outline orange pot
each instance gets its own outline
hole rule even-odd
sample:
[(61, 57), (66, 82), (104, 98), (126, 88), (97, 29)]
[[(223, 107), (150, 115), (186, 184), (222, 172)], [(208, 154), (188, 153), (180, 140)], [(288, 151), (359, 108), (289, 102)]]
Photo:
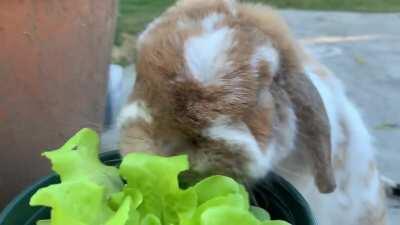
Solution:
[(0, 209), (16, 194), (24, 187), (31, 183), (39, 177), (49, 172), (49, 164), (39, 155), (43, 150), (53, 146), (61, 145), (70, 136), (83, 127), (90, 127), (100, 131), (102, 127), (106, 92), (107, 72), (115, 25), (116, 6), (117, 0), (1, 0), (0, 5)]

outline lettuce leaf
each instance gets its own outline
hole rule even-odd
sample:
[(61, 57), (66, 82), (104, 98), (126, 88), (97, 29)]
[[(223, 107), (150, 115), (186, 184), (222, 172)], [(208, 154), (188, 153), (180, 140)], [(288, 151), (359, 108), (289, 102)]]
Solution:
[(163, 224), (178, 224), (179, 220), (190, 215), (196, 207), (197, 203), (197, 197), (195, 192), (190, 190), (184, 191), (179, 188), (178, 179), (179, 173), (188, 169), (189, 167), (187, 156), (164, 157), (139, 153), (134, 153), (126, 156), (123, 160), (120, 166), (120, 171), (121, 175), (127, 182), (127, 188), (137, 190), (143, 195), (143, 203), (138, 207), (138, 211), (143, 215), (152, 215), (162, 219)]
[[(114, 212), (108, 205), (108, 200), (111, 194), (121, 190), (123, 183), (119, 176), (118, 170), (114, 167), (106, 166), (98, 159), (99, 139), (97, 133), (89, 129), (82, 129), (65, 144), (59, 149), (53, 151), (42, 153), (51, 161), (53, 170), (59, 174), (62, 183), (48, 186), (37, 191), (32, 197), (30, 201), (30, 205), (35, 206), (41, 205), (51, 207), (51, 214), (50, 225), (95, 225), (106, 224), (108, 220), (112, 219), (110, 225), (125, 225), (123, 217), (130, 206), (130, 203), (124, 203), (118, 211)], [(122, 217), (118, 219), (113, 219), (113, 216)], [(39, 223), (47, 223), (43, 221)]]
[[(31, 205), (44, 205), (52, 208), (51, 217), (51, 224), (56, 225), (71, 224), (69, 225), (94, 224), (100, 224), (108, 219), (113, 214), (112, 209), (108, 208), (107, 203), (104, 198), (104, 188), (92, 182), (83, 182), (68, 182), (60, 184), (52, 185), (46, 188), (39, 190), (32, 198), (30, 202)], [(67, 219), (69, 223), (65, 223)]]
[(91, 181), (105, 188), (106, 193), (109, 194), (121, 190), (122, 186), (122, 182), (119, 176), (118, 168), (104, 165), (100, 160), (98, 156), (99, 152), (99, 143), (100, 143), (98, 134), (94, 131), (87, 128), (81, 130), (70, 139), (59, 149), (43, 153), (43, 155), (51, 161), (52, 168), (60, 177), (62, 182), (66, 182)]
[[(133, 153), (124, 157), (119, 169), (102, 164), (98, 157), (99, 139), (97, 133), (89, 129), (82, 129), (59, 149), (42, 154), (51, 161), (53, 170), (60, 175), (61, 183), (48, 186), (37, 191), (31, 199), (30, 204), (35, 206), (40, 205), (51, 207), (51, 219), (38, 221), (37, 225), (198, 225), (224, 225), (228, 224), (245, 225), (287, 225), (286, 221), (270, 220), (269, 214), (260, 208), (250, 207), (248, 194), (243, 186), (231, 178), (217, 175), (209, 177), (186, 189), (179, 188), (178, 174), (189, 169), (188, 157), (184, 155), (169, 157), (164, 157), (141, 153)], [(125, 180), (127, 184), (123, 184), (121, 177)]]
[(106, 222), (106, 225), (127, 225), (131, 224), (127, 222), (132, 221), (132, 216), (137, 217), (138, 217), (136, 210), (132, 208), (132, 204), (133, 204), (132, 200), (130, 197), (126, 197), (116, 213)]
[(198, 196), (198, 204), (202, 204), (207, 201), (216, 197), (223, 196), (230, 194), (240, 193), (240, 185), (232, 179), (227, 177), (221, 176), (215, 175), (217, 176), (212, 176), (205, 179), (201, 181), (194, 186), (194, 188)]

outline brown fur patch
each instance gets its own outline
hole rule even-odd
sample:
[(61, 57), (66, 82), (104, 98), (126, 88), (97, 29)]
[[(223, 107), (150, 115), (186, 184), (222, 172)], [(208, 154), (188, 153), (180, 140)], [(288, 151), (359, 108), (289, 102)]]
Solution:
[(121, 130), (120, 143), (120, 149), (122, 154), (125, 155), (130, 152), (145, 152), (154, 151), (155, 147), (153, 139), (153, 130), (150, 124), (149, 124), (143, 120), (139, 119), (134, 121), (127, 121), (123, 126)]
[(271, 109), (258, 106), (259, 107), (256, 107), (244, 117), (244, 123), (246, 124), (257, 141), (260, 147), (260, 149), (265, 151), (267, 150), (268, 140), (269, 140), (271, 135), (272, 115), (272, 111)]
[(197, 162), (197, 158), (206, 156), (207, 162), (202, 162), (210, 165), (206, 173), (213, 174), (217, 174), (230, 176), (240, 180), (245, 180), (248, 175), (244, 168), (250, 163), (249, 159), (247, 155), (240, 151), (234, 150), (235, 148), (239, 148), (242, 146), (233, 146), (223, 141), (209, 140), (205, 140), (199, 143), (198, 149), (190, 153), (190, 158), (195, 159), (191, 162), (195, 167)]

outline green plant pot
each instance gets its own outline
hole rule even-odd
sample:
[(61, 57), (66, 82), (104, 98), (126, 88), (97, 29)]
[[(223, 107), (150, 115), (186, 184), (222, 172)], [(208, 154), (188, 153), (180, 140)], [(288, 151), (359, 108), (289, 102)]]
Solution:
[[(264, 182), (257, 184), (254, 192), (253, 193), (258, 206), (265, 208), (271, 215), (272, 219), (281, 219), (287, 221), (293, 225), (317, 225), (306, 201), (294, 187), (278, 175), (271, 173), (265, 178)], [(32, 195), (40, 188), (59, 182), (59, 178), (57, 175), (53, 174), (37, 182), (28, 188), (18, 196), (4, 209), (0, 215), (0, 225), (35, 225), (36, 221), (40, 219), (45, 219), (50, 217), (50, 212), (49, 208), (43, 207), (29, 207), (29, 201)], [(104, 163), (108, 165), (118, 165), (122, 159), (117, 151), (112, 152), (108, 152), (101, 155), (101, 158)]]

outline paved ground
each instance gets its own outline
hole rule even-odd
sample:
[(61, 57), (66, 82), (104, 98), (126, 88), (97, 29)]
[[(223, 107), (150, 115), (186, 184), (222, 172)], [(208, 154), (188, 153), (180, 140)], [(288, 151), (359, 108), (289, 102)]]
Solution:
[[(310, 49), (342, 79), (347, 87), (349, 95), (363, 113), (364, 118), (376, 140), (376, 144), (378, 151), (377, 155), (382, 173), (400, 182), (400, 14), (372, 14), (317, 12), (284, 10), (283, 12), (294, 32)], [(390, 225), (400, 225), (400, 201), (390, 201)], [(104, 135), (106, 149), (114, 148), (113, 136), (108, 134)]]

